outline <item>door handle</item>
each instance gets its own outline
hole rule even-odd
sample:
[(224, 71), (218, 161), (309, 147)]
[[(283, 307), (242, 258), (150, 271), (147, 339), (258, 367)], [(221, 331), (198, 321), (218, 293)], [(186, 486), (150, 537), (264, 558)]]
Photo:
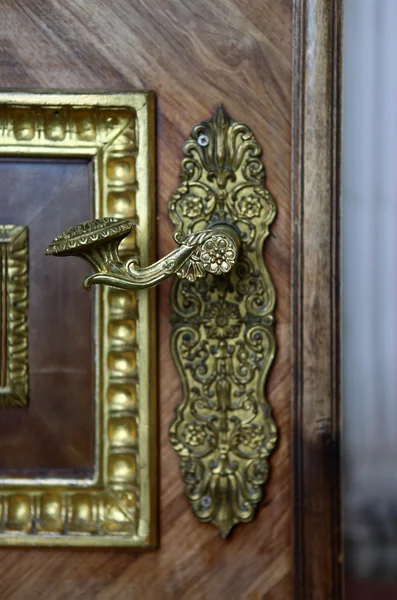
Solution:
[(277, 443), (277, 430), (264, 390), (267, 375), (275, 355), (274, 314), (276, 294), (263, 257), (263, 244), (276, 213), (275, 201), (265, 186), (265, 169), (260, 159), (261, 149), (251, 130), (246, 126), (229, 118), (222, 106), (211, 118), (194, 126), (184, 146), (180, 184), (169, 201), (169, 215), (175, 226), (174, 238), (179, 246), (153, 265), (141, 267), (137, 259), (120, 260), (118, 246), (136, 225), (133, 220), (106, 218), (89, 221), (71, 228), (51, 243), (46, 252), (54, 256), (77, 255), (88, 261), (95, 272), (83, 281), (86, 288), (98, 283), (123, 289), (152, 287), (173, 274), (177, 275), (171, 288), (172, 320), (171, 349), (182, 383), (182, 398), (170, 427), (170, 440), (179, 457), (187, 498), (195, 515), (200, 521), (214, 523), (224, 538), (237, 523), (251, 521), (263, 496), (263, 487), (269, 475), (268, 458)]
[(236, 264), (240, 241), (239, 234), (236, 228), (224, 222), (214, 223), (204, 230), (186, 235), (175, 234), (174, 239), (180, 245), (162, 259), (147, 267), (140, 267), (138, 258), (131, 258), (122, 262), (119, 256), (119, 244), (132, 230), (137, 224), (131, 219), (121, 219), (105, 218), (88, 221), (71, 227), (51, 242), (46, 251), (46, 255), (61, 256), (77, 256), (86, 260), (96, 272), (85, 279), (83, 285), (88, 290), (94, 284), (103, 284), (123, 290), (149, 288), (157, 285), (165, 279), (174, 274), (183, 279), (193, 282), (204, 277), (209, 273), (216, 275), (224, 275)]

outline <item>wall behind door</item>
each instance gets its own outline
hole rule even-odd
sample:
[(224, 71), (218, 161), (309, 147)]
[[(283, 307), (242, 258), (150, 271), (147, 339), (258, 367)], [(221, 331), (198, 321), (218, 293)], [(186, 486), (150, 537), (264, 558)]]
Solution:
[(345, 0), (343, 167), (344, 320), (343, 324), (344, 370), (344, 493), (347, 575), (376, 579), (397, 577), (397, 364), (397, 31), (397, 0)]

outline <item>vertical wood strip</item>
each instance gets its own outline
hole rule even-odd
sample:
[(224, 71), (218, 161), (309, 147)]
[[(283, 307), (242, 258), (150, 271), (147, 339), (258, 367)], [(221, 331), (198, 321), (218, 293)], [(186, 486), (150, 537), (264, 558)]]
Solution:
[(340, 511), (340, 471), (339, 456), (340, 434), (340, 305), (339, 275), (340, 212), (341, 38), (341, 19), (343, 0), (295, 0), (294, 71), (293, 194), (293, 244), (295, 260), (293, 264), (294, 360), (293, 422), (295, 541), (296, 598), (342, 598), (342, 586)]

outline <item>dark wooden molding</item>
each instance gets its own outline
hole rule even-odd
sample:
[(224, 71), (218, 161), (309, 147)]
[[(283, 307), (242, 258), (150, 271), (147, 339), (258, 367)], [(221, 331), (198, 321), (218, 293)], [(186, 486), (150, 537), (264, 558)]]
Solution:
[(293, 441), (295, 596), (297, 600), (316, 598), (335, 600), (343, 597), (343, 571), (341, 525), (340, 422), (340, 339), (340, 163), (341, 107), (342, 16), (343, 0), (295, 0), (294, 7), (293, 144), (292, 185), (293, 219), (293, 264), (292, 282), (294, 380), (292, 402), (293, 424)]

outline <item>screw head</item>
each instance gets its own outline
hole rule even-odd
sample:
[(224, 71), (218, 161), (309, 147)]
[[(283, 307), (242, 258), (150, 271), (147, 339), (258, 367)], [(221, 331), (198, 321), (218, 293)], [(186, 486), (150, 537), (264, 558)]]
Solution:
[(204, 147), (208, 146), (209, 142), (209, 140), (208, 136), (204, 134), (200, 134), (198, 137), (197, 141), (200, 146)]

